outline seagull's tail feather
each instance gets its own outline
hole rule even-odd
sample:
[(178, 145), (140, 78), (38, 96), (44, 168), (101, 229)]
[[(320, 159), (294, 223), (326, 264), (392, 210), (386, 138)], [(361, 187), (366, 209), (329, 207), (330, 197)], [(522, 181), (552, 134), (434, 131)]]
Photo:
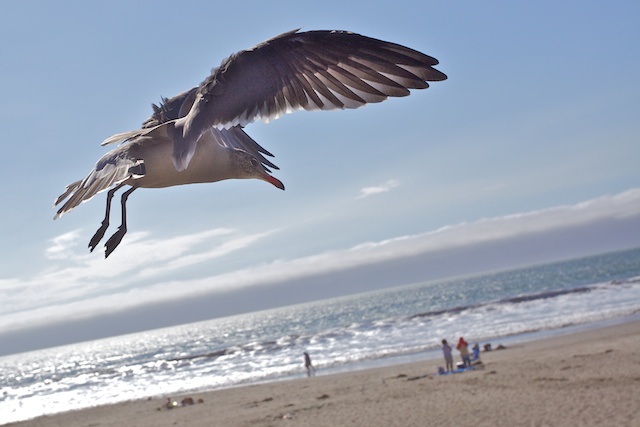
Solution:
[[(55, 207), (59, 204), (73, 193), (81, 186), (82, 182), (82, 180), (78, 180), (68, 185), (67, 186), (64, 192), (55, 200), (54, 205)], [(63, 215), (65, 212), (58, 212), (55, 217), (55, 219), (56, 219)]]
[(108, 153), (99, 160), (93, 170), (82, 180), (76, 181), (68, 185), (63, 193), (55, 200), (54, 207), (63, 203), (56, 213), (53, 219), (57, 219), (81, 204), (89, 200), (99, 193), (120, 184), (128, 179), (134, 179), (144, 175), (144, 163), (142, 160), (130, 157), (124, 150), (115, 150)]

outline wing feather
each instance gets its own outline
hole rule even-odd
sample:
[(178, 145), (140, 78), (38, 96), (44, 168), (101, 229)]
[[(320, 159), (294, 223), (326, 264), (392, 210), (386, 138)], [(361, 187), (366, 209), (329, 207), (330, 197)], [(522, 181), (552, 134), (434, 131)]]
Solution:
[(211, 132), (213, 137), (221, 146), (243, 150), (249, 153), (261, 162), (265, 167), (269, 167), (277, 170), (279, 168), (265, 157), (265, 156), (274, 157), (271, 153), (262, 147), (239, 127), (232, 127), (234, 128), (218, 130), (212, 127)]
[(205, 132), (208, 127), (227, 128), (239, 125), (243, 126), (258, 119), (267, 121), (299, 109), (313, 110), (318, 109), (327, 110), (359, 107), (369, 102), (379, 102), (391, 96), (406, 96), (410, 89), (423, 89), (429, 87), (427, 82), (447, 79), (444, 74), (432, 67), (439, 63), (436, 59), (404, 46), (342, 31), (318, 31), (300, 32), (292, 31), (266, 41), (250, 49), (236, 53), (224, 61), (198, 88), (193, 106), (185, 118), (184, 134)]

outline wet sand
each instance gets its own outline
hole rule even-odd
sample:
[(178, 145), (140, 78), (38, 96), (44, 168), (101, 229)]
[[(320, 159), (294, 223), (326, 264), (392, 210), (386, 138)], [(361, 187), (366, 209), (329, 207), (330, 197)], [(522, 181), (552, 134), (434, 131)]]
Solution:
[(640, 321), (627, 323), (543, 339), (509, 347), (504, 350), (480, 353), (483, 364), (473, 371), (441, 376), (435, 374), (443, 361), (439, 359), (352, 372), (298, 379), (171, 397), (179, 402), (186, 397), (194, 398), (194, 405), (165, 409), (166, 397), (135, 401), (48, 416), (9, 425), (23, 427), (184, 426), (385, 426), (475, 426), (625, 426), (640, 427)]

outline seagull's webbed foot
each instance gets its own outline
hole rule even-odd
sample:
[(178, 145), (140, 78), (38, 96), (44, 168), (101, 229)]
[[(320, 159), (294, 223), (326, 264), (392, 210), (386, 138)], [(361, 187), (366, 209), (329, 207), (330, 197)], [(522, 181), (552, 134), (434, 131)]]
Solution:
[(119, 227), (117, 232), (110, 237), (105, 244), (105, 258), (107, 258), (117, 247), (121, 242), (123, 238), (127, 231), (126, 224), (124, 224)]
[(109, 221), (107, 217), (102, 222), (100, 227), (95, 233), (91, 239), (88, 246), (91, 253), (96, 248), (98, 244), (102, 239), (109, 225)]

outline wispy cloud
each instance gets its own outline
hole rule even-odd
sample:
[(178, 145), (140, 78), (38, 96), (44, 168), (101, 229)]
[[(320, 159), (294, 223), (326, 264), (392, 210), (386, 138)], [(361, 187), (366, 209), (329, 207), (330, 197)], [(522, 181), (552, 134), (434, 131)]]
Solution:
[[(247, 235), (231, 229), (215, 229), (162, 240), (153, 238), (146, 232), (129, 233), (127, 243), (106, 260), (95, 254), (78, 253), (78, 245), (73, 244), (80, 235), (80, 229), (54, 238), (44, 252), (58, 264), (30, 278), (0, 280), (0, 325), (10, 318), (14, 321), (38, 318), (46, 322), (49, 315), (56, 313), (64, 318), (70, 314), (82, 316), (134, 305), (154, 298), (158, 283), (167, 282), (165, 278), (177, 274), (187, 268), (250, 246), (276, 231), (270, 231)], [(133, 292), (141, 297), (132, 300), (128, 295)]]
[(392, 179), (379, 186), (365, 187), (360, 190), (360, 194), (355, 199), (360, 199), (374, 195), (390, 191), (390, 190), (399, 186), (400, 182), (396, 180)]
[[(605, 196), (582, 203), (452, 225), (420, 234), (401, 236), (381, 241), (367, 242), (351, 247), (288, 260), (280, 260), (228, 272), (194, 278), (177, 278), (176, 272), (250, 246), (273, 235), (275, 231), (252, 234), (244, 234), (236, 230), (219, 229), (163, 240), (154, 239), (144, 233), (133, 233), (125, 246), (106, 261), (98, 257), (79, 256), (76, 265), (42, 273), (27, 280), (7, 279), (0, 281), (0, 297), (3, 301), (3, 311), (0, 315), (0, 329), (13, 330), (22, 326), (91, 316), (158, 302), (259, 286), (267, 286), (290, 280), (308, 278), (320, 274), (326, 274), (443, 250), (524, 237), (579, 226), (588, 226), (597, 221), (609, 219), (622, 219), (640, 216), (640, 189), (634, 189), (614, 196)], [(73, 233), (52, 240), (50, 249), (67, 247), (67, 242), (73, 239)]]
[(79, 239), (80, 235), (80, 230), (73, 230), (73, 231), (63, 234), (54, 238), (50, 240), (51, 245), (46, 249), (45, 255), (50, 259), (65, 259), (69, 258), (70, 254), (70, 248), (74, 247)]
[[(199, 251), (191, 251), (179, 257), (175, 257), (169, 260), (161, 266), (156, 266), (152, 268), (141, 271), (141, 276), (163, 276), (172, 271), (202, 263), (227, 255), (239, 250), (245, 249), (258, 241), (276, 232), (275, 230), (245, 235), (239, 235), (213, 246), (207, 246)], [(194, 248), (194, 243), (190, 242), (189, 247)]]

